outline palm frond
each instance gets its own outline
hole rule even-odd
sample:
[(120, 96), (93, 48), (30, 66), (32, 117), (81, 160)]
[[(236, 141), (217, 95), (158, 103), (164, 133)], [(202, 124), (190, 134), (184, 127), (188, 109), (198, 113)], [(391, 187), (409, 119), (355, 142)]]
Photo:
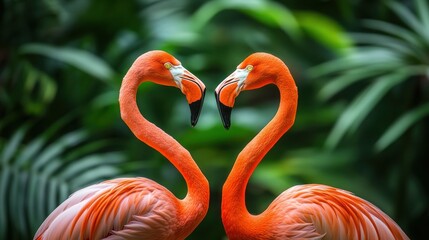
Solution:
[(355, 131), (356, 129), (384, 95), (395, 86), (408, 78), (408, 77), (413, 74), (407, 71), (399, 70), (398, 71), (382, 76), (377, 79), (360, 94), (354, 100), (341, 115), (328, 137), (326, 142), (326, 146), (331, 149), (337, 146), (346, 133)]
[(365, 20), (363, 25), (378, 32), (358, 33), (352, 33), (353, 38), (359, 45), (349, 51), (348, 55), (317, 66), (310, 70), (310, 76), (317, 77), (332, 78), (329, 82), (321, 88), (319, 95), (323, 100), (327, 100), (355, 84), (364, 80), (373, 82), (364, 91), (357, 95), (346, 108), (331, 131), (325, 145), (332, 149), (349, 133), (353, 133), (383, 97), (387, 93), (395, 86), (403, 81), (420, 76), (426, 76), (429, 70), (429, 61), (427, 53), (429, 46), (429, 28), (425, 28), (429, 13), (428, 9), (422, 8), (428, 5), (423, 1), (416, 0), (419, 16), (398, 2), (389, 2), (389, 7), (406, 25), (402, 26), (378, 20)]
[(342, 71), (345, 71), (358, 68), (376, 65), (384, 65), (393, 64), (393, 67), (404, 63), (401, 55), (388, 49), (371, 46), (366, 46), (362, 47), (351, 49), (349, 54), (345, 56), (326, 62), (312, 68), (308, 71), (309, 76), (313, 78), (318, 78), (330, 75), (342, 73)]
[(378, 140), (375, 145), (375, 151), (382, 151), (393, 143), (411, 127), (419, 121), (420, 121), (429, 114), (429, 104), (424, 104), (414, 109), (409, 111), (401, 117), (394, 122), (384, 133)]
[[(0, 238), (5, 239), (15, 238), (29, 239), (47, 215), (61, 202), (74, 191), (87, 185), (120, 175), (120, 164), (124, 162), (124, 156), (119, 152), (110, 151), (101, 153), (100, 151), (112, 145), (112, 141), (102, 140), (89, 144), (89, 135), (85, 131), (79, 130), (67, 133), (59, 137), (54, 137), (58, 126), (54, 125), (29, 141), (25, 140), (29, 126), (19, 127), (0, 149), (1, 153), (0, 170), (0, 207), (7, 210), (0, 213)], [(16, 237), (17, 232), (22, 234)]]
[(429, 29), (429, 6), (425, 0), (415, 0), (415, 7), (417, 10), (419, 14), (419, 16), (425, 29)]
[(319, 93), (319, 97), (323, 100), (327, 100), (331, 98), (348, 87), (359, 81), (367, 80), (373, 77), (392, 71), (392, 69), (398, 68), (402, 65), (399, 62), (395, 63), (392, 62), (390, 65), (382, 64), (373, 64), (366, 67), (362, 67), (345, 71), (344, 74), (335, 77), (329, 82), (324, 86), (322, 88)]
[(353, 33), (352, 36), (355, 41), (359, 43), (365, 44), (369, 44), (397, 52), (398, 54), (409, 55), (414, 55), (416, 50), (416, 49), (411, 48), (409, 44), (405, 41), (401, 39), (394, 37), (382, 34), (368, 33)]
[(225, 10), (231, 10), (231, 9), (240, 11), (259, 21), (268, 25), (278, 27), (294, 37), (298, 37), (300, 33), (298, 23), (294, 15), (285, 7), (274, 2), (263, 0), (252, 0), (248, 1), (238, 0), (229, 1), (223, 0), (218, 0), (216, 1), (212, 1), (207, 3), (194, 14), (192, 22), (196, 24), (195, 28), (200, 29), (217, 14)]
[(391, 23), (379, 20), (369, 19), (363, 21), (363, 25), (370, 29), (376, 30), (383, 33), (402, 39), (411, 45), (420, 46), (421, 46), (421, 41), (419, 41), (418, 37), (414, 32), (407, 29), (401, 26)]
[(91, 75), (96, 78), (104, 81), (109, 82), (114, 73), (110, 66), (102, 60), (96, 56), (86, 51), (76, 49), (57, 47), (52, 46), (44, 44), (32, 43), (24, 45), (20, 48), (20, 54), (36, 54), (58, 60), (71, 65)]
[[(401, 18), (403, 22), (409, 26), (414, 32), (420, 34), (421, 37), (427, 42), (429, 42), (429, 32), (425, 26), (409, 9), (397, 2), (393, 1), (389, 3), (389, 7)], [(420, 10), (422, 12), (426, 10)]]

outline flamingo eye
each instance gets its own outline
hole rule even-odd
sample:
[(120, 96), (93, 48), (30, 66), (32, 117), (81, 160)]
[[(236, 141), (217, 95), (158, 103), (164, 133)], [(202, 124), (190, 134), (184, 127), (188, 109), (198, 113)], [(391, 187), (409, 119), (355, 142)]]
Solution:
[(249, 72), (253, 70), (253, 66), (251, 65), (247, 65), (246, 68), (247, 71)]
[(172, 64), (169, 62), (165, 62), (167, 63), (164, 63), (165, 68), (167, 69), (171, 69), (172, 68)]

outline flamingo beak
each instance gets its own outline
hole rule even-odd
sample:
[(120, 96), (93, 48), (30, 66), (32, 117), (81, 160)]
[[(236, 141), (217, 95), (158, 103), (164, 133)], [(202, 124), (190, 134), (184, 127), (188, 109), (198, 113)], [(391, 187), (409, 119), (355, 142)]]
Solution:
[(193, 127), (197, 124), (202, 108), (204, 100), (205, 94), (205, 88), (201, 93), (201, 98), (189, 104), (191, 115), (191, 124)]
[(232, 109), (233, 108), (226, 105), (221, 102), (219, 96), (219, 92), (215, 91), (215, 96), (218, 109), (221, 117), (222, 123), (225, 129), (229, 129), (231, 124), (230, 120)]
[(203, 104), (205, 95), (205, 86), (203, 82), (190, 72), (181, 65), (174, 66), (168, 63), (165, 67), (171, 72), (174, 81), (176, 85), (182, 92), (186, 97), (187, 100), (190, 107), (191, 117), (191, 125), (194, 126), (197, 124)]
[(243, 89), (245, 84), (245, 81), (249, 72), (248, 70), (244, 69), (237, 69), (218, 85), (215, 90), (215, 96), (218, 108), (224, 128), (229, 129), (231, 125), (231, 114), (236, 98)]
[(204, 100), (206, 88), (203, 82), (190, 72), (188, 70), (184, 69), (179, 86), (179, 87), (186, 97), (190, 108), (191, 116), (191, 124), (193, 127), (197, 124), (202, 108)]

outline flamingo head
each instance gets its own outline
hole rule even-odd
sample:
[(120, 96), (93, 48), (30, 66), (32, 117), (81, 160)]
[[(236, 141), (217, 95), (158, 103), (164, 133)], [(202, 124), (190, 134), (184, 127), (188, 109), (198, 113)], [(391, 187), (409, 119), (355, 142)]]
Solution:
[(274, 56), (266, 53), (254, 53), (249, 56), (242, 62), (238, 65), (236, 70), (220, 83), (215, 90), (215, 95), (218, 108), (223, 124), (226, 129), (229, 129), (231, 124), (230, 120), (231, 112), (235, 102), (236, 97), (242, 92), (240, 91), (256, 89), (264, 86), (274, 81), (276, 77), (276, 69), (273, 64), (277, 64)]
[(201, 111), (204, 99), (206, 87), (205, 87), (204, 83), (189, 71), (183, 67), (179, 61), (171, 55), (163, 51), (158, 50), (149, 52), (143, 55), (150, 55), (148, 58), (147, 56), (143, 59), (149, 59), (149, 62), (146, 62), (145, 67), (145, 76), (151, 76), (150, 81), (162, 85), (176, 87), (180, 89), (185, 96), (190, 107), (191, 115), (191, 125), (194, 126), (196, 125)]

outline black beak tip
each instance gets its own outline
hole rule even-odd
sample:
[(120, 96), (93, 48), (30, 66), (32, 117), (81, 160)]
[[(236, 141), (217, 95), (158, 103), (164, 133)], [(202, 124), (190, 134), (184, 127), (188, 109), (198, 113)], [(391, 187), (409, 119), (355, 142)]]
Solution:
[(231, 117), (232, 107), (229, 107), (220, 102), (219, 98), (217, 93), (215, 93), (216, 100), (218, 108), (224, 128), (228, 130), (230, 128), (231, 124), (230, 117)]
[(193, 119), (192, 117), (191, 122), (191, 126), (194, 127), (195, 127), (198, 121), (197, 119)]
[(204, 100), (205, 94), (205, 89), (202, 94), (202, 98), (201, 99), (194, 102), (190, 104), (189, 103), (191, 114), (191, 124), (194, 128), (197, 123), (201, 112)]
[(190, 104), (189, 103), (191, 114), (191, 124), (193, 128), (197, 123), (199, 118), (199, 117), (202, 105), (202, 101), (200, 100), (194, 102)]
[(219, 103), (219, 107), (222, 121), (224, 128), (228, 130), (230, 128), (231, 124), (230, 118), (231, 116), (232, 108), (224, 105), (225, 104)]

